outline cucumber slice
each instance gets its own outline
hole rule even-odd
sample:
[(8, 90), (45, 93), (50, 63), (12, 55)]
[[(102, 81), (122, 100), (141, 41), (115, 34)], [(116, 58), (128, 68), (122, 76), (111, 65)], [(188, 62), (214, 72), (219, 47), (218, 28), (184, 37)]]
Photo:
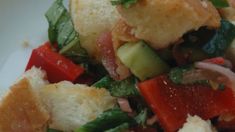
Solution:
[(169, 71), (169, 66), (159, 57), (155, 51), (142, 41), (141, 41), (137, 43), (127, 43), (120, 47), (117, 52), (117, 55), (123, 64), (129, 68), (133, 74), (139, 78), (141, 80), (145, 80), (152, 77), (156, 76), (165, 72)]

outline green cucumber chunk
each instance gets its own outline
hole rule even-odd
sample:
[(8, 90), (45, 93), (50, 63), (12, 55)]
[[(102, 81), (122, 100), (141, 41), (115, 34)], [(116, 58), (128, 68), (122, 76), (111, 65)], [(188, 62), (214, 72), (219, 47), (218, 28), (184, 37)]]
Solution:
[(168, 71), (169, 70), (169, 66), (157, 55), (153, 49), (148, 46), (145, 42), (141, 41), (140, 42), (134, 43), (127, 43), (120, 47), (117, 52), (117, 55), (123, 64), (129, 68), (133, 74), (139, 78), (141, 80), (145, 80), (149, 78), (153, 77)]

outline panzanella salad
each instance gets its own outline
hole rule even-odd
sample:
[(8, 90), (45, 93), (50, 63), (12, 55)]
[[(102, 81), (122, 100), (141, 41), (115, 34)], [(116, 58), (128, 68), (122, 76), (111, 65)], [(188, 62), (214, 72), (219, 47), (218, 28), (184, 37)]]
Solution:
[[(161, 131), (174, 132), (203, 132), (226, 131), (235, 131), (235, 4), (235, 0), (71, 0), (68, 9), (63, 5), (63, 0), (55, 0), (45, 14), (48, 24), (48, 42), (33, 50), (21, 82), (12, 87), (12, 94), (23, 85), (31, 89), (32, 93), (26, 92), (35, 98), (30, 103), (36, 107), (23, 108), (27, 115), (29, 109), (34, 111), (39, 107), (36, 121), (31, 121), (29, 126), (25, 125), (14, 130), (58, 132), (62, 131), (85, 132), (157, 132)], [(14, 129), (0, 126), (0, 130), (5, 131)], [(9, 94), (5, 97), (6, 101), (14, 95)], [(28, 101), (23, 98), (21, 102)], [(0, 111), (1, 115), (6, 114)]]

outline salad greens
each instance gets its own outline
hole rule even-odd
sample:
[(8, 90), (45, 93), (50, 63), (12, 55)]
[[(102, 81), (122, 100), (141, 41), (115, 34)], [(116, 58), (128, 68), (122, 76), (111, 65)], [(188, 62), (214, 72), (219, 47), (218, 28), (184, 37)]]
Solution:
[(147, 118), (147, 113), (148, 115), (147, 110), (146, 108), (142, 110), (135, 118), (136, 122), (141, 125), (144, 126), (145, 126), (145, 125)]
[(191, 68), (187, 66), (185, 67), (178, 67), (171, 69), (170, 73), (169, 71), (169, 76), (170, 80), (176, 84), (182, 84), (183, 76), (183, 74), (191, 69)]
[(106, 76), (99, 81), (92, 85), (99, 88), (105, 88), (110, 91), (111, 95), (117, 97), (126, 97), (135, 96), (139, 96), (139, 93), (136, 88), (136, 82), (137, 82), (135, 77), (130, 77), (121, 81), (116, 81), (111, 78), (112, 77)]
[(226, 50), (230, 45), (235, 37), (235, 25), (226, 20), (221, 20), (221, 24), (220, 28), (219, 28), (214, 36), (203, 48), (204, 51), (212, 57), (222, 56), (224, 55)]
[(135, 124), (135, 120), (128, 116), (128, 114), (117, 108), (116, 108), (114, 109), (113, 109), (106, 111), (99, 116), (94, 120), (80, 127), (79, 129), (75, 130), (75, 132), (102, 132), (116, 127), (123, 124), (124, 123), (129, 123), (127, 124), (131, 125)]
[(126, 8), (128, 8), (132, 5), (138, 2), (138, 0), (111, 0), (111, 4), (114, 5), (122, 5)]
[(210, 0), (216, 8), (222, 8), (230, 6), (229, 5), (227, 0)]
[(79, 62), (79, 63), (87, 60), (88, 56), (88, 55), (85, 49), (81, 47), (80, 43), (79, 34), (75, 31), (73, 23), (70, 15), (66, 8), (65, 8), (63, 4), (63, 0), (56, 0), (53, 4), (48, 10), (45, 15), (48, 21), (49, 25), (48, 34), (51, 44), (53, 44), (57, 43), (60, 50), (60, 53), (68, 57), (75, 58), (80, 61)]

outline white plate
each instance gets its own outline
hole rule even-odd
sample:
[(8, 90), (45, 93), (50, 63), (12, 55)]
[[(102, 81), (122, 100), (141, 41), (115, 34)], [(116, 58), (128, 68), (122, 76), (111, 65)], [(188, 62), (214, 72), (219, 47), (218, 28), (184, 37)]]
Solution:
[[(8, 88), (23, 72), (29, 57), (31, 53), (32, 48), (36, 47), (41, 44), (48, 40), (47, 35), (47, 29), (48, 25), (44, 15), (47, 10), (50, 6), (54, 0), (0, 0), (0, 94)], [(26, 40), (30, 46), (24, 49), (23, 44)]]

